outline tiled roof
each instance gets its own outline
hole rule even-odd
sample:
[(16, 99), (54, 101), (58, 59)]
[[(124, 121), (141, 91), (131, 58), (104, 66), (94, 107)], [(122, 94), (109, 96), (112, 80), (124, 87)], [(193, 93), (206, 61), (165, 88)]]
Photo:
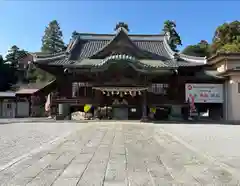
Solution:
[[(100, 40), (87, 40), (83, 42), (80, 41), (76, 47), (73, 51), (72, 55), (70, 59), (77, 60), (77, 59), (81, 59), (91, 57), (91, 56), (102, 48), (106, 46), (110, 41), (111, 40), (102, 40), (98, 39)], [(164, 45), (162, 40), (158, 41), (140, 40), (134, 40), (132, 41), (140, 50), (151, 53), (156, 57), (158, 56), (159, 57), (170, 58), (169, 54), (167, 52), (164, 48)]]
[[(83, 66), (100, 65), (103, 59), (90, 60), (91, 57), (101, 51), (111, 43), (119, 34), (118, 32), (116, 35), (98, 34), (83, 34), (78, 37), (75, 41), (71, 41), (71, 46), (69, 46), (66, 53), (62, 53), (50, 56), (42, 57), (36, 59), (37, 63), (46, 63), (50, 65), (70, 65)], [(150, 63), (145, 66), (159, 67), (157, 66), (164, 66), (166, 65), (171, 68), (176, 68), (180, 66), (197, 66), (205, 64), (205, 58), (200, 58), (184, 55), (180, 53), (176, 53), (171, 50), (167, 42), (166, 36), (162, 35), (127, 35), (135, 47), (136, 46), (143, 54), (147, 54), (147, 59), (139, 59), (139, 62), (144, 63)], [(178, 59), (174, 58), (176, 54)]]
[(27, 84), (20, 83), (16, 84), (10, 88), (13, 90), (18, 91), (25, 90), (23, 91), (27, 90), (31, 90), (33, 91), (35, 90), (39, 90), (55, 82), (55, 80), (48, 82), (29, 83)]

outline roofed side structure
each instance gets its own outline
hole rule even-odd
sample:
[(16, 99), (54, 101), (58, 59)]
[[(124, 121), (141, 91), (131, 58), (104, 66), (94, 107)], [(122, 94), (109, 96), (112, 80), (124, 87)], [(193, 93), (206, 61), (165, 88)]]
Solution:
[(126, 29), (120, 27), (115, 34), (95, 34), (83, 33), (70, 42), (66, 51), (61, 53), (50, 55), (41, 56), (35, 55), (34, 62), (39, 65), (58, 66), (69, 68), (100, 68), (107, 67), (110, 63), (114, 63), (125, 60), (126, 61), (133, 66), (141, 68), (148, 68), (153, 69), (162, 68), (175, 69), (179, 67), (192, 66), (200, 66), (206, 64), (206, 58), (202, 57), (193, 57), (172, 51), (168, 43), (169, 41), (169, 35), (167, 34), (146, 35), (128, 34)]

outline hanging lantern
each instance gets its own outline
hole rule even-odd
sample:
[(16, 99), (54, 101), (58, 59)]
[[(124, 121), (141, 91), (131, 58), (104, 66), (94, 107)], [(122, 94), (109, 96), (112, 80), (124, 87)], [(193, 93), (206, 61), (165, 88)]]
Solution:
[(114, 91), (112, 91), (112, 95), (114, 95)]
[(110, 96), (110, 94), (111, 93), (107, 92), (107, 96)]
[(107, 93), (104, 91), (101, 92), (105, 95)]
[(124, 92), (125, 95), (129, 94), (127, 93), (129, 92)]
[(116, 94), (119, 95), (119, 91), (117, 91)]
[(138, 94), (141, 95), (141, 91), (138, 91)]

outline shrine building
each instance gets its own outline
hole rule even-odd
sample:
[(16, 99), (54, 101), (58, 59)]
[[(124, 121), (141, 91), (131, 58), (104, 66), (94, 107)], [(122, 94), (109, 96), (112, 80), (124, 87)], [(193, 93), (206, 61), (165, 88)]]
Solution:
[[(124, 23), (120, 23), (114, 34), (99, 34), (81, 33), (70, 41), (66, 51), (52, 55), (41, 55), (35, 56), (34, 61), (36, 66), (52, 74), (56, 77), (57, 87), (56, 93), (52, 100), (52, 104), (58, 108), (58, 114), (64, 117), (77, 110), (82, 110), (85, 104), (91, 105), (95, 110), (101, 107), (112, 107), (112, 119), (145, 119), (149, 117), (149, 113), (154, 110), (156, 120), (167, 120), (177, 118), (185, 119), (188, 117), (189, 103), (193, 103), (199, 113), (208, 112), (209, 118), (217, 120), (226, 119), (233, 120), (239, 117), (231, 110), (235, 109), (227, 103), (235, 104), (224, 91), (231, 92), (229, 87), (226, 87), (230, 80), (229, 75), (229, 69), (220, 69), (226, 67), (226, 60), (222, 59), (222, 55), (218, 54), (210, 58), (189, 56), (172, 50), (169, 45), (171, 39), (167, 33), (159, 34), (129, 34)], [(232, 69), (231, 73), (236, 73)], [(192, 95), (195, 99), (190, 99)]]

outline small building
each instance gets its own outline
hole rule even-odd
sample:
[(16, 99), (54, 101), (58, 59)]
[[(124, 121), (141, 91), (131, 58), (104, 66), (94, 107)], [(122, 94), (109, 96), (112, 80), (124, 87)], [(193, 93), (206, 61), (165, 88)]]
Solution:
[(122, 23), (114, 34), (97, 34), (83, 33), (71, 40), (66, 51), (57, 54), (49, 55), (35, 55), (34, 62), (38, 67), (52, 74), (56, 77), (56, 84), (58, 95), (53, 100), (53, 104), (59, 108), (58, 114), (65, 116), (69, 115), (73, 111), (77, 109), (83, 110), (84, 105), (88, 104), (92, 105), (95, 110), (101, 107), (111, 107), (112, 111), (112, 117), (116, 119), (146, 119), (153, 111), (155, 119), (188, 118), (189, 108), (192, 104), (199, 113), (205, 112), (209, 111), (209, 116), (213, 119), (221, 119), (226, 118), (224, 112), (224, 90), (225, 76), (219, 76), (216, 67), (204, 57), (197, 57), (185, 55), (181, 53), (175, 52), (169, 46), (170, 39), (167, 33), (151, 35), (143, 34), (129, 34)]
[(14, 118), (16, 115), (16, 96), (15, 92), (0, 92), (0, 118)]
[(37, 83), (27, 84), (15, 85), (16, 91), (8, 92), (0, 92), (0, 118), (4, 118), (25, 117), (36, 117), (45, 116), (45, 105), (48, 94), (54, 91), (56, 87), (55, 81), (51, 81), (53, 82), (43, 83)]
[(35, 117), (44, 116), (45, 114), (45, 108), (46, 98), (48, 94), (52, 92), (56, 88), (55, 85), (56, 85), (54, 80), (50, 82), (43, 82), (26, 84), (20, 85), (18, 89), (15, 93), (16, 93), (17, 109), (17, 117), (28, 117), (30, 116)]

